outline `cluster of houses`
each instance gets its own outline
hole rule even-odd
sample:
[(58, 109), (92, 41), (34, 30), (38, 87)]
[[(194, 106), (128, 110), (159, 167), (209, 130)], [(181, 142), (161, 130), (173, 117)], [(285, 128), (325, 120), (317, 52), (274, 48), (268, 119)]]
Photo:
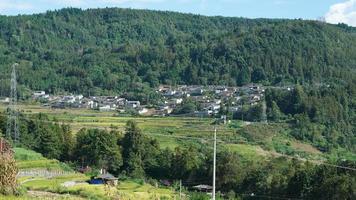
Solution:
[(102, 111), (122, 111), (126, 109), (136, 109), (142, 112), (142, 107), (139, 101), (130, 101), (124, 98), (120, 98), (119, 96), (95, 96), (85, 97), (82, 95), (72, 95), (52, 96), (45, 93), (45, 91), (37, 91), (33, 93), (32, 99), (37, 100), (41, 100), (46, 102), (43, 106), (49, 106), (53, 108), (79, 108), (94, 109)]
[(217, 114), (221, 110), (221, 106), (229, 104), (228, 108), (230, 112), (236, 112), (242, 108), (242, 105), (256, 105), (265, 98), (263, 98), (265, 90), (263, 86), (251, 84), (242, 87), (213, 86), (178, 86), (174, 87), (170, 86), (160, 86), (157, 91), (163, 96), (163, 100), (160, 107), (165, 109), (166, 113), (169, 114), (180, 104), (186, 99), (190, 99), (197, 105), (199, 109), (192, 114), (195, 116), (209, 116)]
[(199, 116), (209, 116), (217, 114), (221, 110), (221, 106), (225, 105), (230, 112), (237, 112), (244, 106), (253, 106), (264, 100), (265, 87), (255, 84), (252, 84), (241, 87), (213, 86), (190, 86), (184, 85), (178, 86), (162, 85), (157, 88), (156, 92), (160, 94), (161, 100), (150, 106), (142, 105), (140, 101), (134, 101), (128, 100), (119, 96), (95, 96), (85, 97), (82, 95), (72, 95), (54, 96), (47, 94), (43, 91), (37, 91), (33, 93), (33, 100), (44, 100), (45, 106), (49, 106), (53, 108), (78, 108), (95, 109), (101, 111), (113, 111), (124, 112), (133, 111), (138, 114), (143, 115), (154, 115), (161, 116), (172, 115), (174, 110), (183, 104), (187, 100), (194, 102), (198, 109), (194, 113), (190, 113), (190, 115)]

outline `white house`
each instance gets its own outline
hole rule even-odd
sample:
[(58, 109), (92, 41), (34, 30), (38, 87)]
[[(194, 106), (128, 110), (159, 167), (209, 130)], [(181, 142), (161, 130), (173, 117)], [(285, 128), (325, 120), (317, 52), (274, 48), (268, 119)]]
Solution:
[(64, 96), (63, 99), (64, 102), (69, 103), (75, 103), (76, 99), (74, 96)]
[(126, 101), (126, 106), (130, 108), (136, 108), (140, 106), (140, 101)]
[(100, 109), (98, 110), (103, 111), (111, 111), (116, 109), (110, 107), (110, 105), (106, 105), (98, 108)]
[(138, 111), (138, 112), (140, 115), (144, 114), (148, 112), (148, 109), (146, 108), (140, 108)]
[(9, 103), (10, 102), (10, 98), (6, 97), (6, 98), (0, 100), (0, 102), (5, 103)]
[(184, 101), (183, 100), (182, 98), (178, 98), (176, 99), (172, 99), (173, 103), (176, 104), (180, 104)]
[(32, 94), (33, 98), (39, 98), (45, 95), (46, 95), (45, 91), (37, 91), (33, 92), (33, 96)]

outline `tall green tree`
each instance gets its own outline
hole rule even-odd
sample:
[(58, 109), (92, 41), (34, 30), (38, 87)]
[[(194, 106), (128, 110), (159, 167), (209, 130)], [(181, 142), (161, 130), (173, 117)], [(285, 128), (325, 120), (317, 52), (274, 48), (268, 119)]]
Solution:
[(123, 168), (128, 174), (129, 175), (136, 178), (141, 178), (145, 176), (144, 165), (143, 161), (143, 156), (145, 149), (144, 141), (144, 137), (137, 125), (137, 123), (133, 121), (128, 121), (126, 125), (125, 134), (125, 135), (122, 141), (123, 151), (123, 160), (124, 158)]
[(81, 129), (77, 134), (75, 150), (74, 156), (79, 162), (79, 164), (83, 164), (100, 168), (108, 169), (111, 173), (119, 174), (123, 162), (122, 158), (121, 149), (118, 144), (119, 140), (119, 133), (115, 132), (116, 131), (109, 132), (105, 130), (93, 129)]

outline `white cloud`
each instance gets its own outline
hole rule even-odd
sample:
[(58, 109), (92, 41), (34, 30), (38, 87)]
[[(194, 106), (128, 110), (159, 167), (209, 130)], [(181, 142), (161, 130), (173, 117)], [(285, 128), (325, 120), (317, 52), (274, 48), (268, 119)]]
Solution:
[(331, 6), (328, 12), (325, 16), (326, 23), (327, 22), (335, 24), (339, 23), (343, 23), (347, 24), (351, 26), (355, 26), (356, 28), (356, 0), (348, 0), (348, 1), (341, 3), (335, 4)]

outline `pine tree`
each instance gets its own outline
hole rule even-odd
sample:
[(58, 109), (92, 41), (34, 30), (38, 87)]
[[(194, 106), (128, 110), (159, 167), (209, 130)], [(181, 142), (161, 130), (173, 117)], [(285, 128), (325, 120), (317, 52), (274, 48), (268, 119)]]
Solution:
[(277, 122), (281, 119), (282, 114), (276, 102), (274, 101), (272, 101), (272, 104), (269, 115), (270, 120)]
[(249, 69), (247, 68), (249, 67), (243, 67), (238, 75), (237, 80), (237, 82), (236, 80), (238, 86), (242, 86), (247, 84), (250, 83), (251, 79), (251, 74)]
[(142, 157), (144, 153), (144, 138), (140, 130), (137, 125), (134, 121), (128, 121), (126, 125), (126, 131), (125, 135), (123, 139), (123, 155), (124, 163), (123, 167), (129, 175), (135, 177), (135, 178), (142, 177), (144, 176), (144, 172), (143, 170), (144, 168), (142, 160)]
[(37, 134), (39, 137), (38, 143), (38, 147), (37, 151), (43, 154), (45, 157), (55, 159), (59, 159), (59, 158), (61, 154), (60, 144), (60, 140), (57, 134), (58, 133), (53, 132), (49, 129), (48, 128), (43, 126), (39, 126), (37, 130)]

